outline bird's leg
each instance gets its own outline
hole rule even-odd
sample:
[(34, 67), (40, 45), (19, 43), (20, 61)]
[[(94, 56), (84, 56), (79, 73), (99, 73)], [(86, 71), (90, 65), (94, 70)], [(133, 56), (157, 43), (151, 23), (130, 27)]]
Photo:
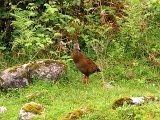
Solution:
[(86, 84), (88, 84), (88, 81), (89, 77), (85, 75), (84, 75), (83, 79), (83, 83)]

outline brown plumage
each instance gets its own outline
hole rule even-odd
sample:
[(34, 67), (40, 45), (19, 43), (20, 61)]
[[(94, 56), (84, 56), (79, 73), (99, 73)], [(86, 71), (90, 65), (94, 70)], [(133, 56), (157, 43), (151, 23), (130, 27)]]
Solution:
[(72, 57), (74, 62), (76, 66), (81, 72), (82, 73), (84, 74), (83, 82), (84, 84), (88, 84), (89, 75), (90, 75), (95, 72), (100, 72), (100, 70), (96, 64), (89, 58), (80, 52), (79, 44), (78, 43), (74, 43), (72, 54)]

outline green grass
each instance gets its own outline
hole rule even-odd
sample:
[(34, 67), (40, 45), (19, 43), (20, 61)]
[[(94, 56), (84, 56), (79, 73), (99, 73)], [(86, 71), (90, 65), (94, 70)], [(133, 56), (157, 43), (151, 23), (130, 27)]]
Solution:
[[(26, 98), (27, 95), (31, 93), (40, 92), (40, 96), (36, 97), (32, 101), (42, 104), (46, 109), (46, 114), (42, 115), (37, 118), (39, 120), (56, 120), (61, 118), (71, 111), (82, 108), (86, 107), (93, 108), (94, 112), (86, 115), (81, 118), (83, 120), (158, 120), (160, 117), (160, 106), (159, 102), (151, 103), (146, 104), (138, 107), (136, 106), (124, 106), (123, 108), (115, 110), (112, 109), (112, 103), (117, 99), (121, 97), (130, 96), (136, 97), (139, 96), (149, 96), (151, 95), (159, 97), (159, 91), (160, 87), (158, 83), (153, 82), (146, 82), (147, 78), (151, 78), (159, 75), (159, 71), (147, 65), (140, 61), (138, 66), (127, 66), (122, 64), (114, 65), (108, 65), (104, 71), (104, 75), (105, 81), (114, 81), (114, 87), (110, 89), (106, 89), (102, 87), (102, 80), (101, 73), (96, 73), (91, 76), (90, 80), (88, 85), (83, 85), (81, 80), (82, 76), (80, 72), (75, 69), (74, 67), (69, 69), (65, 77), (60, 80), (57, 84), (53, 84), (52, 82), (48, 81), (48, 82), (37, 79), (34, 80), (34, 83), (25, 88), (20, 89), (10, 90), (7, 92), (0, 92), (0, 106), (6, 106), (8, 110), (4, 114), (0, 114), (0, 120), (17, 120), (19, 115), (19, 111), (24, 104), (31, 101)], [(125, 71), (132, 68), (136, 72), (136, 77), (132, 79), (128, 80), (125, 76)]]

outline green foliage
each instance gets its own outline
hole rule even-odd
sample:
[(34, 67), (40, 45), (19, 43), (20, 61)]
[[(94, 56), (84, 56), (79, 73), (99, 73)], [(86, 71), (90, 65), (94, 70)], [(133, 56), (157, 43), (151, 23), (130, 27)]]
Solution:
[(149, 7), (147, 8), (146, 8), (148, 13), (147, 13), (146, 17), (150, 20), (148, 20), (149, 22), (149, 28), (147, 32), (148, 41), (147, 44), (149, 46), (147, 46), (150, 51), (155, 52), (160, 51), (159, 39), (160, 35), (159, 32), (160, 34), (159, 30), (160, 31), (159, 23), (160, 19), (160, 2), (157, 0), (150, 0), (152, 1), (148, 2), (147, 6)]
[[(61, 14), (58, 9), (54, 2), (51, 4), (44, 4), (44, 7), (46, 7), (46, 9), (41, 15), (34, 11), (38, 8), (35, 3), (31, 3), (27, 6), (25, 7), (27, 8), (26, 10), (19, 8), (15, 7), (17, 6), (12, 6), (12, 13), (9, 14), (13, 17), (14, 17), (14, 21), (13, 19), (12, 24), (14, 26), (15, 30), (13, 31), (13, 35), (12, 50), (14, 51), (18, 51), (18, 53), (26, 55), (31, 59), (33, 57), (41, 50), (45, 50), (46, 48), (47, 47), (53, 45), (57, 39), (61, 39), (61, 33), (59, 33), (59, 29), (62, 29), (66, 30), (68, 32), (74, 32), (75, 30), (71, 25), (67, 25), (69, 21), (74, 20), (71, 16)], [(54, 28), (58, 28), (58, 29), (54, 29)], [(40, 19), (37, 18), (39, 17)], [(52, 51), (51, 49), (50, 52)]]
[(123, 58), (123, 57), (128, 58), (136, 58), (136, 57), (140, 58), (146, 56), (148, 56), (148, 53), (152, 51), (159, 51), (159, 38), (158, 40), (159, 34), (159, 30), (158, 23), (155, 18), (158, 18), (159, 11), (158, 9), (153, 12), (152, 10), (157, 8), (159, 5), (157, 0), (154, 5), (152, 2), (146, 2), (148, 3), (142, 2), (132, 3), (128, 3), (128, 6), (126, 10), (127, 15), (124, 20), (120, 19), (119, 22), (120, 25), (121, 23), (121, 28), (119, 33), (117, 35), (112, 42), (110, 46), (109, 51), (114, 51), (110, 53), (110, 57)]
[[(145, 57), (151, 52), (155, 52), (159, 51), (160, 47), (158, 38), (160, 37), (159, 30), (159, 12), (159, 8), (160, 4), (158, 0), (145, 1), (141, 1), (137, 0), (133, 2), (127, 0), (121, 3), (126, 6), (124, 10), (126, 14), (124, 18), (118, 17), (114, 15), (116, 11), (114, 7), (110, 7), (103, 4), (104, 0), (99, 7), (95, 8), (97, 12), (90, 13), (89, 11), (92, 7), (93, 3), (89, 1), (79, 1), (81, 0), (73, 1), (64, 0), (58, 1), (44, 1), (38, 1), (26, 4), (22, 7), (18, 5), (12, 5), (9, 12), (11, 17), (14, 18), (11, 22), (13, 27), (12, 40), (8, 42), (12, 43), (12, 51), (16, 51), (17, 53), (26, 55), (30, 59), (36, 55), (39, 55), (39, 51), (44, 50), (54, 56), (60, 57), (64, 55), (69, 55), (61, 51), (57, 50), (50, 46), (55, 46), (57, 42), (64, 41), (73, 41), (78, 39), (81, 46), (82, 50), (87, 51), (90, 56), (95, 57), (100, 56), (100, 58), (108, 57), (112, 59), (119, 58), (117, 59), (126, 58), (138, 58)], [(101, 21), (100, 14), (102, 10), (106, 11), (110, 14), (114, 16), (120, 27), (119, 32), (113, 32), (111, 27), (107, 23), (102, 25)], [(1, 40), (0, 50), (5, 50), (6, 46), (4, 44)], [(6, 9), (0, 9), (4, 15)]]
[(13, 33), (13, 37), (14, 39), (12, 45), (12, 50), (15, 51), (16, 51), (22, 54), (28, 55), (28, 57), (33, 57), (38, 51), (42, 49), (42, 50), (45, 49), (45, 46), (48, 45), (52, 44), (51, 37), (50, 39), (49, 34), (45, 34), (47, 31), (48, 30), (41, 25), (36, 23), (38, 22), (38, 21), (34, 19), (37, 15), (36, 13), (31, 10), (33, 10), (37, 8), (35, 7), (26, 7), (30, 10), (23, 10), (20, 8), (16, 8), (14, 5), (13, 8), (12, 8), (14, 12), (10, 14), (16, 19), (13, 22), (12, 20), (12, 24), (15, 28), (14, 32)]

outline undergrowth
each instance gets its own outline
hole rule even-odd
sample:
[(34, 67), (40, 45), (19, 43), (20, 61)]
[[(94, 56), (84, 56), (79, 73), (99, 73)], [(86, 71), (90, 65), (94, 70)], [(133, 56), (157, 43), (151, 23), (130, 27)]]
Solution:
[[(159, 97), (159, 88), (160, 86), (158, 82), (148, 81), (153, 78), (159, 80), (159, 70), (153, 69), (144, 62), (139, 60), (137, 64), (132, 66), (126, 66), (125, 64), (119, 63), (121, 61), (108, 61), (108, 65), (104, 66), (105, 67), (104, 76), (104, 81), (102, 80), (102, 76), (100, 73), (96, 73), (90, 76), (90, 80), (88, 85), (84, 85), (82, 82), (82, 76), (80, 72), (74, 67), (72, 62), (70, 63), (70, 67), (66, 75), (58, 83), (54, 84), (50, 81), (45, 81), (35, 78), (33, 84), (31, 84), (27, 87), (19, 89), (11, 89), (5, 92), (0, 92), (0, 106), (6, 106), (8, 111), (0, 116), (1, 120), (14, 120), (18, 119), (20, 108), (26, 103), (32, 101), (42, 104), (46, 108), (46, 113), (34, 119), (41, 120), (59, 120), (65, 116), (65, 115), (74, 110), (88, 107), (94, 109), (94, 112), (90, 113), (86, 115), (81, 118), (83, 120), (132, 120), (136, 119), (143, 120), (156, 120), (160, 117), (160, 113), (159, 106), (159, 102), (145, 104), (141, 106), (124, 106), (115, 110), (112, 109), (112, 105), (115, 100), (121, 97), (125, 97), (126, 96), (130, 97), (145, 96), (155, 96)], [(30, 100), (25, 96), (39, 91), (40, 95), (34, 98)], [(111, 82), (111, 80), (114, 87), (109, 89), (103, 87), (103, 82)], [(131, 78), (128, 78), (127, 73), (128, 69), (132, 69), (135, 75)]]

